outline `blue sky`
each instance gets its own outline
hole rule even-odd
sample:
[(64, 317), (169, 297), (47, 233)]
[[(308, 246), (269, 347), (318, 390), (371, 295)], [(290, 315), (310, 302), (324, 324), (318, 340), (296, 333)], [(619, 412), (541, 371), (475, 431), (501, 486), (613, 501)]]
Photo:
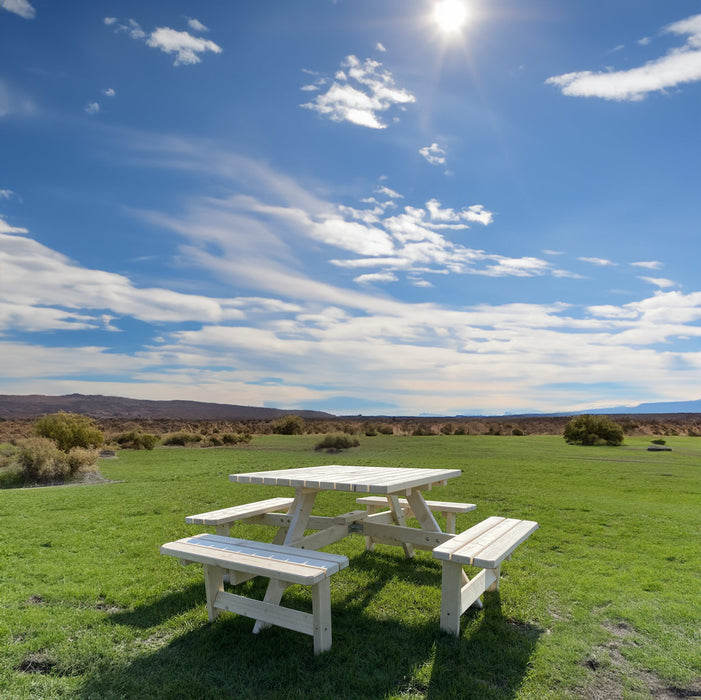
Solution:
[(0, 393), (95, 393), (154, 399), (183, 399), (369, 414), (459, 414), (570, 410), (701, 398), (701, 174), (701, 2), (516, 0), (326, 0), (238, 2), (0, 0)]

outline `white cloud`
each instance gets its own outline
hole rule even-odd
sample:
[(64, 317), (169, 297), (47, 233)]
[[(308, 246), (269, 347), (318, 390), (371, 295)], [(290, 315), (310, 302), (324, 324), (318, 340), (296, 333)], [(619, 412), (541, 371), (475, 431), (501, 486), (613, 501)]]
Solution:
[(400, 194), (390, 188), (383, 185), (376, 188), (375, 193), (383, 195), (391, 199), (402, 199), (403, 195)]
[(188, 18), (188, 25), (193, 31), (200, 32), (205, 32), (209, 31), (208, 27), (206, 26), (198, 20), (194, 18)]
[[(222, 48), (213, 41), (194, 36), (184, 31), (180, 31), (167, 27), (158, 27), (148, 35), (137, 21), (130, 19), (124, 22), (112, 17), (104, 17), (105, 25), (114, 27), (115, 32), (127, 32), (133, 39), (145, 40), (147, 45), (160, 50), (168, 54), (175, 54), (174, 66), (196, 64), (201, 62), (200, 54), (208, 52), (221, 53)], [(207, 29), (196, 20), (189, 19), (190, 27), (194, 21), (205, 30)], [(195, 29), (202, 32), (203, 29)]]
[(657, 278), (642, 276), (639, 279), (663, 289), (678, 286), (676, 282), (665, 278)]
[(27, 234), (28, 232), (27, 228), (14, 227), (10, 226), (0, 215), (0, 234)]
[(100, 109), (100, 104), (94, 101), (88, 103), (85, 108), (85, 112), (92, 115), (99, 113)]
[(632, 266), (640, 267), (653, 270), (657, 270), (663, 268), (663, 263), (656, 261), (640, 261), (636, 262), (629, 263)]
[(355, 282), (361, 285), (372, 285), (378, 283), (385, 283), (398, 281), (397, 277), (394, 273), (388, 272), (382, 273), (372, 273), (364, 274), (354, 278)]
[(26, 0), (0, 0), (0, 7), (27, 20), (34, 19), (36, 12), (35, 8)]
[(387, 51), (387, 50), (383, 44), (379, 42), (376, 45), (376, 50), (377, 50), (383, 53)]
[(687, 83), (701, 81), (701, 13), (671, 24), (664, 28), (664, 32), (687, 37), (686, 44), (671, 50), (665, 55), (641, 66), (626, 70), (604, 72), (582, 71), (563, 74), (547, 78), (546, 83), (559, 87), (565, 95), (587, 97), (591, 96), (611, 100), (621, 100), (636, 101), (642, 100), (648, 93), (662, 91)]
[(210, 51), (221, 54), (222, 49), (212, 41), (193, 36), (186, 32), (179, 31), (166, 27), (160, 27), (153, 31), (146, 43), (150, 46), (169, 54), (175, 53), (174, 65), (193, 64), (199, 63), (201, 60), (198, 54)]
[(419, 150), (419, 152), (431, 165), (441, 165), (446, 163), (446, 151), (435, 142), (428, 146), (424, 147)]
[(618, 264), (606, 259), (595, 257), (579, 257), (578, 260), (598, 266), (602, 267), (607, 266), (615, 266)]
[(18, 198), (16, 194), (12, 190), (8, 189), (0, 189), (0, 199), (9, 199), (14, 198), (12, 197)]
[(382, 69), (382, 64), (371, 59), (367, 59), (363, 62), (353, 55), (348, 55), (341, 64), (341, 70), (336, 73), (334, 81), (325, 92), (316, 96), (314, 100), (301, 106), (337, 122), (349, 122), (369, 128), (384, 129), (387, 125), (378, 117), (378, 113), (387, 111), (396, 106), (401, 106), (415, 102), (415, 97), (407, 90), (396, 87), (391, 73), (387, 70)]
[(103, 89), (102, 93), (106, 96), (110, 97), (114, 97), (116, 94), (115, 90), (112, 88), (105, 88), (107, 89)]

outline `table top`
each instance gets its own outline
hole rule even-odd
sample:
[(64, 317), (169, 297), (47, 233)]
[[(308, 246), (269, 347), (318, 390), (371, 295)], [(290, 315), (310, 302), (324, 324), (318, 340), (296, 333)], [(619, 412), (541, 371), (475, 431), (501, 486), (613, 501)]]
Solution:
[(333, 490), (380, 494), (388, 494), (397, 493), (412, 488), (427, 486), (461, 475), (461, 469), (399, 468), (335, 465), (322, 466), (233, 474), (229, 475), (230, 480), (239, 483), (273, 485), (324, 490)]

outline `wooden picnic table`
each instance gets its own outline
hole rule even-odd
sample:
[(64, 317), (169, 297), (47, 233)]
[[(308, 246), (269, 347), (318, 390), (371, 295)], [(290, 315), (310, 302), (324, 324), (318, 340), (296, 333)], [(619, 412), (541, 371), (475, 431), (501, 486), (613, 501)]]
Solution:
[[(363, 533), (377, 542), (402, 546), (407, 556), (413, 556), (415, 546), (430, 550), (450, 539), (451, 535), (443, 533), (422, 493), (437, 485), (444, 485), (448, 479), (462, 475), (460, 469), (397, 468), (336, 465), (320, 466), (235, 474), (230, 475), (230, 480), (242, 484), (258, 484), (291, 487), (295, 488), (295, 497), (287, 514), (266, 513), (257, 516), (259, 522), (280, 527), (273, 543), (302, 548), (317, 549), (342, 539), (352, 532)], [(366, 510), (357, 510), (331, 517), (312, 516), (311, 512), (317, 495), (323, 491), (344, 491), (365, 494), (377, 494), (387, 497), (389, 511), (369, 514)], [(271, 579), (264, 601), (273, 605), (279, 605), (285, 587), (285, 583)], [(403, 508), (399, 501), (400, 494), (405, 497), (419, 523), (419, 528), (407, 528)], [(261, 630), (267, 624), (258, 620), (254, 632)], [(314, 534), (304, 536), (305, 530), (317, 530)]]

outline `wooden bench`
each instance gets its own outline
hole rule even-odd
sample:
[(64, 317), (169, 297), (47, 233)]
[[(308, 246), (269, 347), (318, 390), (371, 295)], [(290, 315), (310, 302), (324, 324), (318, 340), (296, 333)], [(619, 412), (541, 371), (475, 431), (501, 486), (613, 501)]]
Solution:
[(216, 534), (226, 536), (230, 535), (230, 527), (233, 522), (250, 518), (267, 513), (279, 511), (287, 511), (294, 500), (294, 498), (278, 497), (265, 500), (189, 516), (185, 517), (186, 523), (212, 526), (216, 527)]
[[(442, 630), (458, 636), (460, 631), (460, 617), (485, 591), (498, 589), (501, 563), (524, 541), (539, 527), (537, 522), (492, 516), (433, 549), (433, 556), (442, 561), (441, 617), (439, 622)], [(465, 584), (463, 565), (479, 567), (483, 570)]]
[[(330, 576), (349, 565), (346, 556), (208, 534), (202, 534), (161, 545), (160, 553), (179, 558), (184, 563), (203, 563), (208, 617), (213, 622), (223, 609), (263, 622), (307, 634), (313, 637), (315, 655), (331, 648)], [(268, 577), (283, 587), (292, 584), (310, 585), (312, 589), (312, 613), (307, 613), (224, 591), (223, 578), (227, 570)]]
[[(394, 513), (395, 509), (388, 497), (380, 496), (366, 496), (357, 498), (356, 502), (366, 506), (368, 513), (373, 514), (384, 508), (390, 508), (393, 512), (394, 520), (398, 523), (404, 525), (403, 518), (404, 514), (413, 515), (411, 507), (408, 501), (402, 498), (397, 498), (396, 502), (401, 509), (401, 513)], [(446, 519), (446, 533), (455, 533), (457, 514), (470, 512), (476, 508), (475, 504), (426, 500), (427, 505), (431, 511), (441, 513)], [(372, 537), (366, 537), (366, 550), (370, 551), (375, 547)], [(410, 551), (406, 554), (411, 556)]]

